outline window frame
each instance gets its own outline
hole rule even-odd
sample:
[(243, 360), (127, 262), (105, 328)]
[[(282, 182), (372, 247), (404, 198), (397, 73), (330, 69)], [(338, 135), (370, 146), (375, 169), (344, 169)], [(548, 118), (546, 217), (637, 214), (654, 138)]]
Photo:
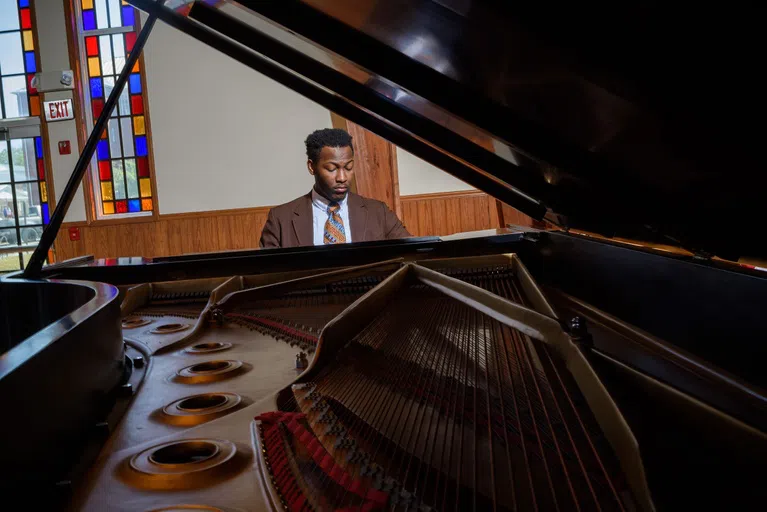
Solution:
[[(39, 239), (32, 245), (24, 244), (22, 232), (25, 228), (46, 227), (42, 209), (42, 203), (46, 201), (48, 208), (48, 217), (52, 215), (56, 205), (56, 196), (50, 167), (51, 157), (51, 151), (48, 136), (47, 123), (43, 114), (43, 104), (45, 93), (38, 91), (31, 94), (36, 95), (39, 111), (37, 115), (32, 114), (31, 97), (28, 101), (29, 115), (25, 117), (11, 118), (0, 118), (0, 124), (6, 131), (0, 141), (0, 145), (7, 147), (9, 151), (10, 177), (11, 181), (7, 183), (12, 186), (15, 195), (16, 185), (35, 183), (41, 200), (41, 224), (27, 225), (20, 225), (17, 219), (13, 228), (16, 232), (17, 242), (15, 246), (0, 247), (0, 256), (15, 254), (19, 257), (20, 270), (25, 268), (28, 259), (39, 243)], [(36, 180), (24, 180), (20, 183), (16, 183), (11, 160), (12, 156), (10, 140), (34, 139), (38, 137), (41, 141), (42, 149), (41, 155), (35, 160), (42, 160), (42, 170), (44, 178), (40, 180), (39, 167)], [(20, 23), (19, 30), (20, 36), (26, 29), (31, 31), (36, 73), (41, 71), (40, 47), (37, 29), (37, 22), (35, 0), (27, 0), (31, 24), (31, 28), (25, 29)], [(48, 250), (47, 263), (53, 263), (55, 259), (53, 250)], [(20, 271), (19, 270), (1, 271), (1, 275)], [(25, 134), (14, 138), (14, 132), (21, 132)], [(45, 186), (45, 201), (43, 201), (43, 194), (41, 184)], [(17, 202), (14, 198), (14, 210), (17, 214)], [(30, 95), (30, 86), (28, 82), (26, 94)], [(18, 10), (23, 8), (16, 1)]]
[[(157, 192), (151, 124), (143, 49), (138, 58), (139, 76), (141, 81), (144, 124), (147, 143), (147, 160), (152, 196), (152, 212), (145, 211), (107, 214), (102, 213), (102, 204), (97, 155), (94, 153), (83, 181), (86, 210), (87, 225), (106, 225), (151, 222), (159, 220), (159, 202)], [(92, 114), (89, 84), (87, 73), (87, 56), (84, 51), (86, 34), (81, 28), (81, 17), (80, 0), (63, 0), (67, 27), (67, 37), (69, 45), (69, 57), (75, 80), (75, 113), (79, 146), (83, 148), (91, 132), (94, 122)], [(112, 35), (134, 31), (138, 37), (142, 27), (142, 11), (134, 8), (134, 24), (132, 30), (127, 27), (115, 27), (90, 31), (87, 35)]]

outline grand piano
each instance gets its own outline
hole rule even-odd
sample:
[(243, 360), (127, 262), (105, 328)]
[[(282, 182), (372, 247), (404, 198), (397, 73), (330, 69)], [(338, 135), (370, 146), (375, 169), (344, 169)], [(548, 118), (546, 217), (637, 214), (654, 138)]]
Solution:
[(136, 59), (156, 22), (169, 24), (538, 220), (543, 228), (513, 227), (492, 232), (294, 249), (276, 249), (106, 261), (86, 257), (45, 266), (44, 262), (133, 62), (127, 62), (26, 270), (0, 280), (0, 391), (4, 412), (0, 427), (1, 497), (9, 509), (266, 511), (273, 510), (600, 510), (763, 509), (767, 496), (766, 322), (767, 273), (738, 260), (767, 257), (761, 235), (761, 199), (767, 180), (755, 136), (744, 128), (758, 92), (750, 78), (758, 46), (747, 16), (737, 15), (738, 33), (712, 38), (711, 26), (728, 27), (736, 15), (723, 10), (676, 13), (664, 7), (519, 4), (481, 0), (338, 0), (206, 2), (127, 0), (147, 14), (131, 59)]

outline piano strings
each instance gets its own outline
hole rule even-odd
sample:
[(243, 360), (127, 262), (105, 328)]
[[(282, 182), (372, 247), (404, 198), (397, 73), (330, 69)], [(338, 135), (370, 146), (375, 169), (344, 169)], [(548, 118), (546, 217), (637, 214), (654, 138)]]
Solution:
[[(616, 459), (565, 365), (545, 343), (534, 340), (470, 307), (425, 285), (413, 283), (400, 290), (395, 298), (310, 381), (294, 386), (290, 395), (282, 397), (279, 409), (286, 415), (279, 438), (290, 462), (274, 482), (278, 489), (290, 489), (283, 505), (292, 510), (363, 508), (387, 507), (398, 509), (477, 510), (623, 510), (632, 508), (630, 492)], [(524, 301), (510, 268), (455, 275), (511, 300)]]

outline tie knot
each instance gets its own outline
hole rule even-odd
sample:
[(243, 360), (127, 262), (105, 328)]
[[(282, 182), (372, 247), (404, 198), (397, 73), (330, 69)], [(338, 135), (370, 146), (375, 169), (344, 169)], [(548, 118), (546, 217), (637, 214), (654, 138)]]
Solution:
[(327, 212), (330, 214), (336, 213), (340, 208), (340, 205), (341, 204), (333, 202), (335, 203), (330, 203), (328, 207)]

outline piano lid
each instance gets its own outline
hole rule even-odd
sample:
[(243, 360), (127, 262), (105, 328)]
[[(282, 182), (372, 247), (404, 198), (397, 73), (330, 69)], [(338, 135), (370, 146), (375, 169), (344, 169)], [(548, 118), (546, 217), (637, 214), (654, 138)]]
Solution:
[[(748, 30), (748, 17), (739, 14), (737, 31), (725, 31), (732, 14), (720, 10), (674, 13), (661, 6), (513, 3), (491, 0), (241, 0), (237, 3), (168, 1), (162, 9), (150, 0), (129, 0), (137, 7), (157, 13), (161, 19), (207, 42), (225, 35), (291, 72), (289, 78), (299, 78), (362, 112), (358, 123), (401, 146), (406, 138), (432, 149), (414, 153), (530, 215), (609, 236), (657, 239), (733, 259), (743, 255), (765, 255), (758, 234), (759, 205), (767, 179), (762, 171), (755, 139), (744, 120), (753, 110), (755, 65), (743, 65), (756, 50), (757, 31)], [(242, 62), (242, 55), (222, 49)], [(287, 85), (289, 80), (273, 76)]]

